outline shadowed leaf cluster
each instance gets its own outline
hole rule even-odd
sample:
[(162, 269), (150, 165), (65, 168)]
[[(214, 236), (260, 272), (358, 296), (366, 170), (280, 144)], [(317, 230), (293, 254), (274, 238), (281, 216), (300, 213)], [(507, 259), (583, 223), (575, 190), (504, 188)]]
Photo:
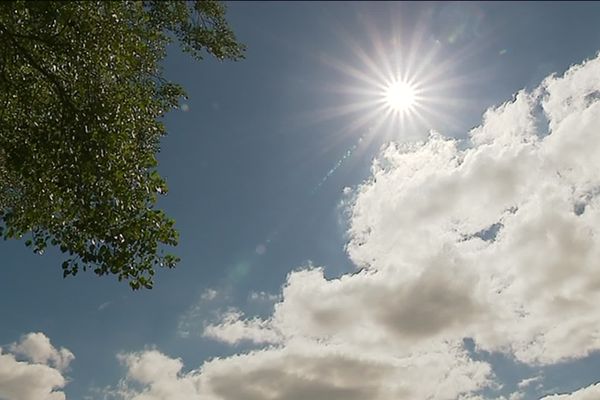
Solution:
[(221, 59), (240, 59), (244, 53), (226, 22), (224, 4), (212, 1), (161, 1), (7, 2), (0, 2), (0, 232), (5, 239), (25, 237), (27, 245), (40, 254), (49, 245), (58, 247), (66, 255), (62, 267), (64, 276), (74, 275), (80, 270), (92, 269), (98, 275), (114, 274), (133, 288), (151, 287), (156, 266), (173, 268), (179, 258), (164, 252), (164, 245), (177, 245), (178, 237), (173, 220), (155, 207), (158, 195), (167, 193), (166, 183), (156, 170), (160, 138), (166, 133), (161, 118), (177, 105), (184, 89), (164, 79), (160, 65), (170, 41), (177, 40), (183, 49), (199, 59), (206, 53)]

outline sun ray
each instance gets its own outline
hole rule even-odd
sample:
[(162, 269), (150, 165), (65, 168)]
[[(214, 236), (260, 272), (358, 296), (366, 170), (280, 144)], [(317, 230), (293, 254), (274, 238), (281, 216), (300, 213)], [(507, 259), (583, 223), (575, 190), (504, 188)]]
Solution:
[[(337, 52), (319, 55), (319, 61), (335, 73), (327, 75), (327, 81), (315, 85), (315, 94), (326, 94), (321, 106), (299, 117), (299, 124), (318, 123), (340, 120), (341, 124), (333, 125), (328, 139), (346, 143), (347, 135), (358, 135), (362, 140), (361, 152), (372, 143), (379, 143), (370, 150), (375, 151), (383, 144), (390, 141), (423, 140), (433, 130), (454, 135), (466, 131), (458, 117), (459, 111), (473, 105), (473, 101), (465, 96), (467, 86), (477, 84), (479, 78), (466, 64), (471, 56), (483, 46), (482, 40), (473, 45), (458, 46), (447, 42), (443, 37), (436, 38), (430, 29), (434, 19), (430, 12), (406, 23), (402, 14), (390, 15), (391, 26), (387, 30), (378, 23), (373, 23), (357, 9), (357, 23), (351, 31), (339, 26), (332, 28), (333, 33), (344, 46)], [(358, 151), (351, 157), (357, 157)]]

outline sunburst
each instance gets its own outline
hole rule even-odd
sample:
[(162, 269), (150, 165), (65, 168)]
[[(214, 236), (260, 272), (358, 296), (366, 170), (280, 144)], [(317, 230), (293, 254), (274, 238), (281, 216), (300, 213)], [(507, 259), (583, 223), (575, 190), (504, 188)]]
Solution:
[[(351, 57), (336, 58), (331, 53), (319, 55), (320, 60), (327, 66), (338, 71), (336, 81), (329, 84), (319, 84), (317, 91), (335, 93), (336, 105), (323, 107), (309, 115), (304, 121), (342, 120), (340, 131), (347, 134), (358, 133), (364, 145), (374, 141), (380, 144), (387, 141), (402, 141), (423, 139), (432, 131), (452, 131), (461, 126), (458, 110), (469, 103), (467, 99), (461, 98), (461, 87), (472, 80), (465, 76), (464, 62), (468, 59), (469, 48), (452, 52), (449, 45), (428, 34), (430, 27), (427, 22), (414, 24), (421, 28), (405, 34), (394, 26), (391, 32), (384, 33), (377, 24), (364, 21), (365, 34), (361, 42), (356, 34), (360, 29), (353, 29), (353, 33), (336, 30), (337, 37), (346, 44), (351, 53)], [(399, 18), (398, 26), (402, 25)]]

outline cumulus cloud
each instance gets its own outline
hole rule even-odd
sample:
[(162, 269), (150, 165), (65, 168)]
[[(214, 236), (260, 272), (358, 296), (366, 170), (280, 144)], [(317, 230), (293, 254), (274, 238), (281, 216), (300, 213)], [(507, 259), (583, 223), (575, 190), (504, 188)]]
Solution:
[[(435, 296), (447, 296), (456, 301), (463, 297), (462, 314), (472, 317), (461, 321), (462, 333), (475, 339), (480, 348), (511, 352), (518, 360), (528, 363), (547, 364), (584, 356), (600, 348), (600, 314), (595, 306), (600, 298), (597, 260), (600, 253), (599, 231), (600, 143), (600, 95), (600, 57), (570, 69), (563, 77), (550, 76), (533, 93), (519, 92), (513, 101), (486, 112), (483, 124), (470, 132), (472, 146), (461, 151), (456, 141), (434, 135), (422, 144), (390, 146), (374, 166), (371, 180), (358, 188), (351, 214), (349, 253), (354, 261), (376, 275), (403, 272), (402, 282), (415, 286), (421, 277), (432, 274), (443, 281)], [(436, 307), (430, 318), (446, 338), (453, 335), (453, 319), (447, 318), (444, 307)], [(469, 288), (458, 296), (452, 292), (457, 280)], [(402, 309), (394, 309), (394, 315), (403, 315)], [(410, 319), (402, 318), (401, 324), (410, 323)], [(431, 263), (436, 256), (441, 262)]]
[(56, 349), (51, 343), (48, 337), (41, 332), (25, 334), (18, 343), (14, 343), (9, 347), (13, 353), (24, 356), (32, 362), (55, 366), (59, 370), (64, 370), (74, 358), (73, 353), (65, 348)]
[[(181, 362), (154, 350), (119, 356), (128, 370), (126, 379), (122, 382), (118, 397), (133, 400), (225, 399), (270, 400), (323, 399), (332, 400), (361, 399), (368, 398), (376, 400), (407, 398), (453, 399), (465, 391), (478, 389), (487, 379), (489, 368), (487, 364), (471, 360), (461, 348), (446, 345), (426, 354), (417, 354), (409, 358), (385, 357), (378, 355), (357, 353), (356, 349), (305, 342), (296, 341), (281, 348), (261, 350), (206, 362), (201, 369), (183, 373)], [(134, 389), (136, 384), (141, 385), (141, 389)]]
[[(486, 112), (482, 124), (469, 133), (469, 146), (435, 133), (422, 143), (391, 144), (373, 165), (371, 178), (353, 191), (347, 252), (360, 271), (334, 279), (325, 279), (322, 269), (312, 267), (290, 273), (271, 317), (246, 319), (239, 313), (226, 314), (219, 323), (206, 327), (205, 335), (231, 343), (247, 340), (271, 345), (264, 349), (204, 363), (199, 370), (183, 374), (181, 362), (155, 352), (134, 354), (125, 359), (131, 379), (142, 385), (132, 399), (179, 399), (170, 388), (181, 385), (180, 392), (215, 400), (268, 399), (433, 399), (480, 398), (477, 392), (492, 382), (491, 365), (470, 358), (462, 343), (463, 338), (471, 337), (479, 349), (504, 352), (527, 364), (546, 365), (581, 357), (600, 349), (600, 272), (597, 261), (600, 257), (600, 57), (570, 68), (562, 77), (550, 76), (536, 90), (519, 92), (513, 100)], [(545, 398), (579, 400), (598, 396), (597, 385), (569, 395)], [(141, 373), (146, 354), (165, 364), (164, 368)], [(517, 391), (510, 399), (523, 397)]]
[(259, 344), (264, 343), (277, 343), (281, 341), (279, 334), (274, 330), (269, 321), (262, 320), (258, 318), (242, 320), (243, 314), (237, 310), (233, 309), (221, 316), (219, 323), (207, 325), (204, 329), (203, 336), (225, 342), (231, 344), (236, 344), (242, 341), (248, 341)]
[[(118, 359), (127, 369), (127, 373), (116, 388), (105, 388), (99, 392), (104, 399), (151, 400), (180, 400), (198, 399), (197, 373), (181, 374), (183, 364), (181, 360), (171, 358), (155, 350), (147, 350), (139, 353), (119, 354)], [(141, 385), (142, 389), (138, 389)]]
[(11, 344), (7, 353), (0, 347), (0, 398), (8, 400), (65, 400), (65, 394), (61, 389), (68, 383), (63, 375), (64, 370), (74, 358), (73, 354), (67, 349), (63, 348), (58, 349), (54, 347), (43, 333), (29, 333), (21, 338), (20, 342)]

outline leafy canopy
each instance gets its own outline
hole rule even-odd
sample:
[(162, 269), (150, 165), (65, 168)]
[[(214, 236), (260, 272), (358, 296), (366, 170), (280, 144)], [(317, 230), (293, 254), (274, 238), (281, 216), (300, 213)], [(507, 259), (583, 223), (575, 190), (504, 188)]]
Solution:
[(133, 289), (150, 288), (156, 266), (173, 268), (179, 258), (164, 252), (165, 245), (177, 245), (178, 237), (173, 220), (156, 208), (157, 196), (167, 192), (166, 183), (156, 171), (160, 137), (166, 133), (161, 117), (176, 106), (184, 92), (181, 87), (165, 80), (160, 65), (168, 44), (174, 39), (198, 60), (208, 53), (219, 59), (238, 59), (243, 57), (243, 49), (226, 23), (224, 5), (215, 1), (120, 1), (50, 2), (2, 1), (0, 5), (0, 233), (5, 239), (27, 237), (26, 244), (41, 254), (48, 245), (57, 246), (66, 255), (62, 267), (64, 276), (74, 275), (81, 269), (91, 269), (98, 275), (114, 274), (120, 280), (127, 281)]

